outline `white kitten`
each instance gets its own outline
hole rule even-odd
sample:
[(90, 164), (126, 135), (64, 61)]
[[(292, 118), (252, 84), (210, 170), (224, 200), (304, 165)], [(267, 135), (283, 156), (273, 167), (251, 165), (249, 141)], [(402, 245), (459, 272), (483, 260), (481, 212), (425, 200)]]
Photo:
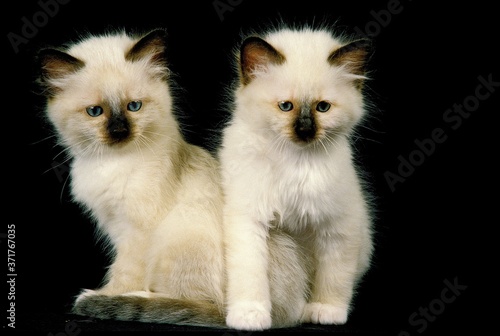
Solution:
[(365, 111), (362, 91), (368, 47), (367, 41), (349, 41), (334, 37), (327, 29), (294, 29), (282, 28), (261, 36), (251, 36), (244, 40), (237, 56), (239, 79), (234, 91), (232, 118), (223, 134), (222, 146), (219, 153), (225, 198), (224, 227), (228, 268), (227, 315), (226, 322), (228, 326), (239, 329), (260, 330), (275, 326), (271, 314), (273, 293), (269, 288), (271, 265), (269, 261), (268, 238), (270, 229), (289, 233), (311, 259), (310, 290), (297, 308), (300, 312), (296, 322), (308, 322), (324, 324), (344, 324), (347, 319), (356, 285), (369, 266), (372, 250), (370, 207), (353, 161), (349, 138), (353, 129), (363, 118)]

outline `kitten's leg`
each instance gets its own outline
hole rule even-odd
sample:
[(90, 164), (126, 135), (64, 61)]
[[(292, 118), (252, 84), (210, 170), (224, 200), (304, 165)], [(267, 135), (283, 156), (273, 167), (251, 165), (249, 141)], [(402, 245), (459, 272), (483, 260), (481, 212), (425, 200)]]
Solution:
[(310, 267), (313, 264), (309, 254), (302, 250), (296, 239), (280, 229), (270, 229), (268, 241), (269, 258), (268, 273), (270, 288), (272, 307), (272, 324), (273, 328), (291, 327), (300, 324), (302, 314), (309, 295), (309, 280), (311, 273)]
[(145, 290), (145, 279), (146, 267), (144, 257), (144, 252), (147, 247), (146, 242), (147, 233), (143, 232), (130, 232), (124, 233), (122, 239), (115, 245), (115, 255), (114, 260), (107, 273), (104, 286), (96, 290), (84, 290), (77, 299), (77, 301), (82, 297), (86, 297), (90, 295), (117, 295), (129, 292)]
[(227, 301), (227, 313), (226, 322), (229, 327), (242, 330), (263, 330), (271, 327), (271, 305), (269, 283), (267, 276), (268, 262), (267, 227), (246, 216), (233, 215), (226, 212), (224, 217), (225, 225), (225, 239), (228, 274)]
[[(316, 271), (312, 283), (312, 293), (311, 298), (304, 310), (302, 321), (320, 324), (344, 324), (347, 320), (349, 310), (355, 287), (360, 276), (367, 267), (361, 264), (369, 257), (363, 254), (370, 253), (368, 237), (364, 232), (345, 232), (341, 234), (333, 232), (317, 234), (315, 238), (314, 250), (316, 257)], [(353, 228), (359, 228), (359, 225), (352, 225)]]
[(173, 298), (197, 300), (209, 300), (223, 307), (224, 303), (224, 256), (221, 225), (222, 220), (221, 207), (214, 207), (208, 199), (200, 198), (192, 202), (182, 202), (173, 209), (154, 232), (153, 236), (150, 242), (150, 253), (147, 258), (148, 262), (148, 273), (147, 285), (152, 292), (161, 293)]
[(145, 284), (146, 266), (144, 258), (144, 252), (148, 247), (146, 238), (149, 234), (145, 232), (139, 232), (131, 234), (131, 238), (118, 244), (116, 250), (117, 251), (115, 259), (108, 273), (108, 281), (104, 287), (100, 290), (102, 294), (110, 295), (141, 290), (145, 290)]

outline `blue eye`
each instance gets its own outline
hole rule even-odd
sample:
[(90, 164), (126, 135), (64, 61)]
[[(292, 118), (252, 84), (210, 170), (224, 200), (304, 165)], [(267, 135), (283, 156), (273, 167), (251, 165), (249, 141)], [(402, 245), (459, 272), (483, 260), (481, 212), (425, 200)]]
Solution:
[(132, 101), (128, 103), (127, 108), (130, 111), (135, 112), (141, 109), (142, 105), (142, 101)]
[(293, 108), (293, 103), (289, 101), (282, 101), (278, 103), (279, 108), (283, 111), (286, 112), (291, 111)]
[(316, 110), (323, 113), (328, 111), (330, 109), (331, 105), (329, 102), (325, 101), (320, 101), (316, 106)]
[(103, 114), (103, 108), (100, 106), (90, 106), (86, 108), (86, 112), (92, 117), (97, 117)]

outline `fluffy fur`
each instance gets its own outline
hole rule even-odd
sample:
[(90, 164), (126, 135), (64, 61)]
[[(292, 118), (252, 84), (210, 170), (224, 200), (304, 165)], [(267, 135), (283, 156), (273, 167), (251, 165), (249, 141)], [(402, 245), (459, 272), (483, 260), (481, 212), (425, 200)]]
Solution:
[[(96, 290), (86, 290), (77, 298), (74, 308), (75, 313), (103, 318), (134, 319), (169, 323), (223, 325), (224, 299), (224, 268), (221, 235), (221, 196), (216, 161), (208, 152), (184, 141), (173, 113), (174, 103), (169, 71), (166, 58), (166, 36), (164, 30), (156, 30), (144, 36), (135, 37), (120, 33), (86, 37), (66, 50), (45, 49), (40, 52), (41, 82), (47, 95), (47, 116), (55, 128), (61, 143), (72, 157), (71, 174), (71, 190), (75, 201), (81, 204), (96, 222), (99, 233), (107, 239), (113, 259), (103, 286)], [(135, 312), (142, 305), (142, 315)]]
[[(270, 275), (273, 271), (268, 243), (270, 229), (289, 234), (301, 252), (306, 254), (309, 269), (304, 292), (289, 313), (292, 323), (308, 322), (324, 324), (342, 324), (346, 322), (355, 290), (359, 280), (369, 267), (373, 247), (369, 200), (354, 162), (350, 144), (350, 135), (366, 114), (362, 90), (369, 47), (368, 41), (335, 37), (328, 29), (299, 28), (280, 28), (266, 34), (249, 36), (243, 41), (236, 54), (236, 66), (238, 77), (231, 102), (232, 116), (223, 133), (222, 146), (218, 154), (220, 159), (225, 200), (224, 213), (224, 228), (228, 269), (227, 312), (226, 323), (234, 329), (261, 330), (275, 326), (275, 320), (271, 313), (273, 293), (269, 288)], [(304, 265), (295, 264), (288, 267), (304, 269)]]
[[(225, 327), (225, 274), (222, 226), (223, 197), (217, 160), (205, 150), (187, 143), (182, 136), (175, 116), (174, 84), (167, 64), (165, 31), (155, 30), (143, 36), (131, 36), (124, 33), (114, 33), (87, 37), (65, 49), (44, 49), (39, 52), (40, 84), (47, 97), (46, 115), (71, 159), (71, 190), (73, 197), (95, 221), (100, 235), (107, 240), (113, 260), (102, 287), (95, 290), (85, 290), (76, 298), (73, 313), (107, 319), (132, 320), (147, 322)], [(276, 326), (288, 326), (296, 321), (288, 317), (306, 291), (306, 264), (295, 243), (286, 233), (279, 232), (270, 236), (270, 263), (277, 272), (270, 274), (270, 290), (274, 293), (273, 314)]]

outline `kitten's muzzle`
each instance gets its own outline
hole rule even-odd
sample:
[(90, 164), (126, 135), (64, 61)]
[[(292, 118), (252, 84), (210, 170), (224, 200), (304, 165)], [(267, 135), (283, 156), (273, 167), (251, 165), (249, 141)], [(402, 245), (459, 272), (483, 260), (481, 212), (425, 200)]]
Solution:
[(112, 115), (108, 122), (107, 130), (112, 143), (120, 142), (124, 140), (129, 137), (130, 131), (130, 127), (129, 123), (127, 119), (124, 115), (120, 114), (121, 115)]
[(311, 112), (309, 106), (302, 108), (300, 113), (294, 124), (294, 131), (297, 138), (301, 141), (309, 142), (315, 139), (317, 130), (316, 122), (314, 116)]

